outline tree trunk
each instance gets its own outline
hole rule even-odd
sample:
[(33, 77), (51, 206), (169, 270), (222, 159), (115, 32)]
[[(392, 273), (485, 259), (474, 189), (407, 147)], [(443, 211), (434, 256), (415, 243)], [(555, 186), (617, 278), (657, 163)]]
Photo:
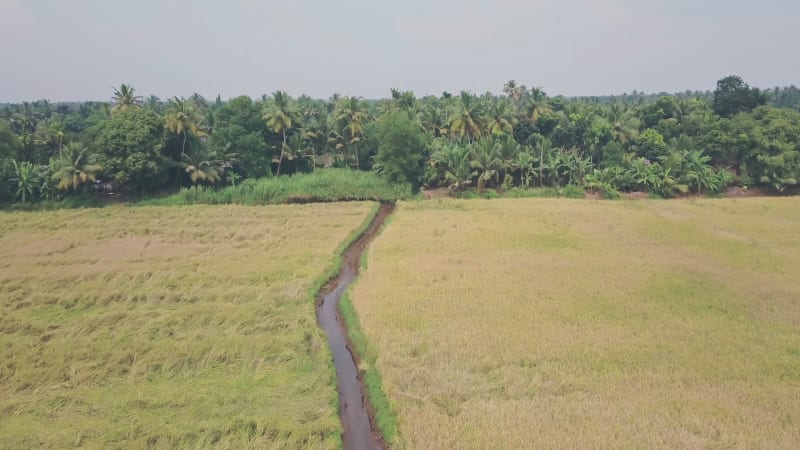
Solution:
[[(176, 168), (176, 187), (179, 192), (181, 188), (181, 167), (178, 165)], [(187, 136), (185, 130), (183, 133), (182, 152), (179, 158), (179, 159), (182, 158), (185, 153), (185, 148)]]
[(279, 159), (279, 161), (276, 174), (278, 177), (280, 174), (280, 172), (282, 161), (284, 157), (284, 153), (286, 145), (286, 131), (284, 127), (283, 132), (283, 143), (280, 154)]
[(539, 173), (540, 183), (540, 188), (543, 187), (543, 155), (544, 151), (542, 146), (540, 149), (540, 169)]

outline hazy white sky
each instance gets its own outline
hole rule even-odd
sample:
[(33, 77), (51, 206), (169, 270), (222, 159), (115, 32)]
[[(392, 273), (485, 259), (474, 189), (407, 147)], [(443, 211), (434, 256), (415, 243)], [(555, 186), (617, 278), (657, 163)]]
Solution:
[(283, 0), (0, 0), (0, 102), (41, 99), (60, 100), (106, 100), (120, 83), (132, 83), (141, 95), (187, 96), (196, 91), (208, 97), (258, 96), (279, 89), (326, 99), (333, 92), (370, 98), (387, 97), (391, 87), (413, 90), (418, 95), (464, 90), (498, 92), (511, 77), (521, 84), (541, 86), (551, 95), (596, 95), (637, 90), (651, 92), (713, 89), (717, 78), (736, 73), (752, 85), (764, 88), (799, 83), (800, 0), (443, 0)]

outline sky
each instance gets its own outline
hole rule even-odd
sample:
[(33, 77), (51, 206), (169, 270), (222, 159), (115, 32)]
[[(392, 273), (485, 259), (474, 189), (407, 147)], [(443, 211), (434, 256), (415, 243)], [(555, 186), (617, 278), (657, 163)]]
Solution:
[(46, 99), (53, 101), (109, 100), (114, 85), (132, 84), (140, 95), (187, 96), (197, 92), (209, 98), (248, 95), (255, 97), (279, 90), (325, 99), (334, 93), (372, 98), (388, 97), (390, 88), (414, 91), (418, 96), (463, 91), (499, 93), (509, 78), (527, 86), (541, 86), (548, 94), (573, 96), (619, 94), (635, 90), (647, 92), (677, 92), (687, 90), (713, 90), (718, 79), (731, 74), (741, 75), (750, 85), (765, 88), (799, 83), (800, 0), (541, 0), (282, 0), (0, 0), (0, 102)]

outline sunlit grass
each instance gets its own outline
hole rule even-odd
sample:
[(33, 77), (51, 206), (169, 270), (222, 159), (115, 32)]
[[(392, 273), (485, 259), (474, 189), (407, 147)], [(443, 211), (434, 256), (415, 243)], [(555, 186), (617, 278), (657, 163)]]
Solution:
[(231, 206), (149, 207), (27, 213), (0, 213), (0, 448), (199, 448), (334, 448), (340, 445), (335, 378), (327, 345), (316, 323), (311, 287), (333, 262), (337, 247), (365, 220), (373, 205), (366, 203), (295, 206), (249, 207)]
[(401, 203), (391, 223), (370, 247), (368, 266), (351, 293), (362, 330), (377, 353), (376, 363), (385, 391), (398, 413), (400, 447), (425, 448), (800, 448), (800, 232), (800, 198), (680, 201), (604, 202), (527, 199)]

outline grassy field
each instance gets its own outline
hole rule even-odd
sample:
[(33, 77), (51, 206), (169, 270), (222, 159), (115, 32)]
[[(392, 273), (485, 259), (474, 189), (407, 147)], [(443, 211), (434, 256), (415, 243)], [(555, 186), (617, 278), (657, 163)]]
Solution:
[(603, 202), (536, 199), (402, 203), (390, 223), (369, 249), (368, 266), (351, 293), (360, 324), (377, 356), (375, 360), (385, 391), (398, 414), (400, 448), (800, 448), (800, 215), (800, 198)]
[(316, 282), (333, 263), (337, 247), (365, 221), (374, 203), (325, 204), (325, 205), (256, 207), (230, 206), (143, 207), (25, 213), (0, 213), (0, 448), (201, 448), (334, 448), (340, 445), (335, 379), (326, 342), (316, 325), (312, 291)]

